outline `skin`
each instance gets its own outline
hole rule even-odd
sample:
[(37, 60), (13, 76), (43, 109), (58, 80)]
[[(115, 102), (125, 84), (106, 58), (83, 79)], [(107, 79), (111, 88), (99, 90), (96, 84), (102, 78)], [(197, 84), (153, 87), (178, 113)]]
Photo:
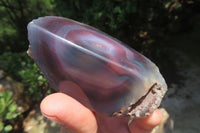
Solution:
[[(98, 113), (91, 110), (88, 107), (92, 108), (90, 104), (89, 105), (89, 100), (85, 97), (84, 93), (79, 89), (77, 89), (78, 87), (72, 83), (66, 82), (62, 84), (61, 83), (59, 91), (60, 90), (62, 92), (52, 94), (43, 99), (40, 106), (42, 114), (46, 117), (61, 124), (62, 125), (61, 132), (62, 133), (106, 133), (104, 132), (111, 133), (150, 133), (154, 127), (155, 127), (161, 123), (162, 117), (161, 113), (158, 109), (153, 112), (152, 114), (145, 118), (136, 119), (131, 122), (128, 127), (128, 122), (129, 118), (127, 117), (110, 117), (103, 114)], [(76, 93), (71, 90), (79, 91), (79, 93)]]

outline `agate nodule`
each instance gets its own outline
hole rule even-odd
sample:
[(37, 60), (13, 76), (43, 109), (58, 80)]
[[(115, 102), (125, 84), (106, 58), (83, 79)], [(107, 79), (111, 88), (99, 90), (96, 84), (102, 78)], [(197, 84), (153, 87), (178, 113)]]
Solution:
[[(130, 115), (132, 118), (137, 117), (144, 117), (150, 114), (159, 106), (163, 96), (167, 90), (167, 86), (156, 65), (148, 59), (133, 49), (125, 45), (121, 42), (102, 32), (92, 27), (66, 18), (51, 16), (43, 17), (34, 20), (28, 24), (28, 38), (30, 42), (29, 49), (29, 53), (40, 69), (51, 86), (59, 91), (60, 87), (63, 82), (71, 83), (78, 87), (86, 96), (92, 106), (91, 109), (105, 114), (118, 116), (121, 115)], [(75, 97), (80, 101), (82, 101), (79, 98)]]

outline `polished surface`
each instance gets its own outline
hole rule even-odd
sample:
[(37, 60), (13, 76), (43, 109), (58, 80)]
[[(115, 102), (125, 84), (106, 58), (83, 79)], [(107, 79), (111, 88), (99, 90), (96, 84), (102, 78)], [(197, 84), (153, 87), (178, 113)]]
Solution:
[(49, 16), (36, 19), (29, 23), (28, 28), (28, 34), (30, 43), (29, 48), (29, 54), (34, 60), (52, 87), (58, 90), (63, 82), (71, 82), (80, 88), (88, 98), (94, 110), (105, 113), (110, 115), (118, 111), (123, 108), (127, 108), (131, 105), (136, 103), (139, 99), (147, 94), (153, 85), (158, 84), (162, 90), (162, 96), (159, 97), (159, 104), (167, 88), (166, 84), (156, 65), (148, 59), (133, 49), (125, 45), (121, 42), (96, 29), (89, 26), (66, 18)]

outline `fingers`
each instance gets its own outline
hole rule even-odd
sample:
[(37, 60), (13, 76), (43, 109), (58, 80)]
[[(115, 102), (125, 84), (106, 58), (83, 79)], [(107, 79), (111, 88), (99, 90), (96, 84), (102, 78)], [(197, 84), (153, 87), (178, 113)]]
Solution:
[(97, 131), (97, 125), (95, 117), (92, 111), (91, 111), (80, 103), (71, 97), (65, 94), (61, 93), (56, 93), (48, 96), (42, 101), (41, 106), (41, 110), (44, 116), (59, 123), (63, 125), (72, 132), (79, 133), (96, 133)]
[[(99, 132), (104, 132), (106, 131), (118, 133), (116, 132), (128, 132), (128, 130), (132, 133), (150, 133), (152, 129), (156, 126), (161, 122), (162, 116), (159, 110), (155, 110), (151, 115), (146, 118), (137, 119), (132, 122), (129, 126), (130, 127), (127, 126), (128, 118), (127, 120), (123, 118), (119, 119), (120, 118), (111, 118), (96, 114), (97, 118), (95, 118), (94, 114), (92, 111), (81, 104), (82, 103), (88, 107), (91, 107), (89, 101), (85, 95), (84, 97), (84, 93), (80, 91), (80, 90), (76, 85), (72, 84), (69, 82), (62, 82), (64, 83), (60, 85), (60, 91), (65, 92), (63, 93), (58, 93), (52, 94), (48, 96), (42, 101), (41, 106), (41, 110), (44, 115), (48, 118), (57, 122), (63, 125), (62, 132), (65, 133), (68, 128), (67, 133), (96, 133), (97, 131), (97, 123), (96, 119), (98, 120)], [(79, 92), (78, 94), (73, 92), (75, 91), (74, 90)], [(66, 95), (65, 93), (70, 94), (70, 96)], [(64, 89), (68, 87), (72, 89)], [(73, 99), (77, 97), (77, 100)], [(77, 101), (82, 101), (81, 103)]]
[(120, 116), (116, 117), (112, 117), (108, 116), (105, 115), (100, 113), (96, 113), (96, 118), (98, 122), (98, 126), (99, 128), (98, 133), (129, 133), (129, 129), (128, 124), (129, 117)]
[(162, 115), (158, 109), (156, 110), (149, 116), (145, 118), (142, 118), (134, 120), (131, 124), (130, 123), (129, 129), (131, 132), (132, 133), (150, 133), (153, 129), (155, 127), (160, 124), (162, 119)]

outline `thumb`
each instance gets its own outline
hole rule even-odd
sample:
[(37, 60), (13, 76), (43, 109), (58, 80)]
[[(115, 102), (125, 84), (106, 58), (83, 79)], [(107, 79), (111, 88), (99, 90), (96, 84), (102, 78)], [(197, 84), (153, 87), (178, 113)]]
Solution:
[(72, 132), (81, 133), (95, 133), (97, 129), (97, 123), (94, 115), (93, 112), (71, 97), (65, 94), (61, 93), (54, 93), (56, 94), (52, 94), (43, 99), (40, 106), (42, 112), (44, 116), (63, 125), (66, 128)]

